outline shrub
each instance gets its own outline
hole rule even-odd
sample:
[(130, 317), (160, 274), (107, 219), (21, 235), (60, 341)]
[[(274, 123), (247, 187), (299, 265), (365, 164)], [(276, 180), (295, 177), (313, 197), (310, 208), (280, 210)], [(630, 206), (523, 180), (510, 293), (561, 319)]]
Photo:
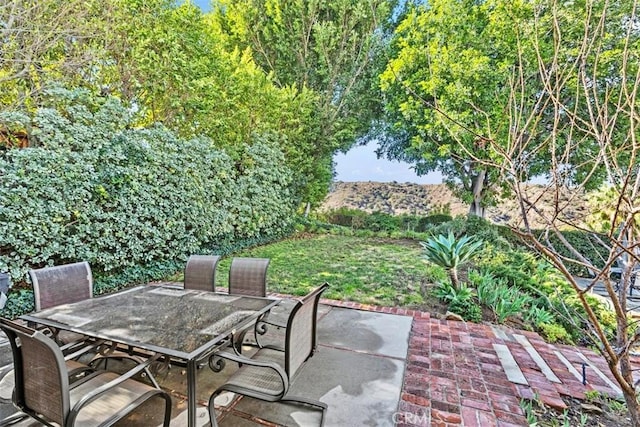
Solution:
[(453, 220), (452, 216), (448, 214), (432, 214), (426, 216), (419, 219), (417, 227), (417, 231), (424, 232), (428, 231), (435, 226), (449, 222)]
[[(577, 230), (573, 231), (562, 231), (563, 236), (579, 253), (599, 267), (602, 267), (609, 254), (609, 250), (604, 247), (599, 242), (596, 233), (591, 233)], [(551, 235), (550, 241), (553, 246), (562, 255), (571, 258), (575, 256), (560, 243), (555, 235)], [(582, 266), (574, 264), (568, 264), (569, 271), (575, 275), (583, 277), (589, 277), (589, 272)], [(606, 242), (609, 239), (605, 236), (600, 236), (601, 240)]]
[(420, 223), (420, 217), (413, 215), (401, 215), (397, 217), (398, 223), (400, 230), (398, 230), (404, 232), (408, 232), (425, 231), (420, 228), (419, 221)]
[(362, 219), (368, 215), (365, 211), (341, 207), (341, 208), (317, 214), (319, 220), (332, 224), (356, 228), (362, 228), (363, 223)]
[(469, 270), (468, 277), (470, 283), (475, 289), (479, 303), (487, 306), (491, 306), (494, 304), (497, 294), (495, 289), (505, 283), (502, 280), (497, 278), (487, 271), (479, 272), (475, 270)]
[(537, 305), (533, 304), (524, 312), (524, 319), (539, 329), (541, 324), (549, 324), (555, 322), (555, 316), (548, 310)]
[(492, 309), (498, 322), (502, 323), (510, 317), (522, 313), (525, 308), (531, 303), (532, 299), (529, 295), (521, 291), (515, 287), (509, 287), (505, 278), (495, 278), (492, 273), (486, 271), (479, 273), (472, 270), (469, 274), (469, 280), (476, 288), (476, 294), (480, 303)]
[(471, 300), (466, 301), (455, 301), (449, 304), (448, 310), (462, 317), (465, 321), (469, 321), (477, 323), (482, 321), (482, 308), (477, 304)]
[(395, 217), (389, 214), (382, 212), (374, 212), (364, 218), (364, 228), (374, 231), (383, 231), (388, 232), (393, 231), (397, 231), (401, 229), (400, 225), (401, 221), (399, 217)]
[(446, 269), (449, 273), (452, 285), (455, 289), (459, 287), (457, 271), (458, 267), (469, 261), (477, 252), (484, 242), (480, 241), (475, 241), (466, 235), (456, 239), (451, 232), (447, 236), (441, 235), (429, 239), (425, 242), (420, 242), (424, 250), (425, 258), (434, 263)]
[(290, 232), (295, 209), (291, 187), (291, 172), (283, 166), (283, 155), (271, 135), (255, 135), (249, 144), (234, 147), (236, 157), (232, 158), (223, 151), (213, 148), (210, 140), (203, 138), (182, 140), (162, 126), (140, 129), (133, 128), (128, 111), (116, 98), (96, 98), (82, 90), (57, 92), (51, 108), (40, 108), (25, 126), (31, 128), (39, 147), (9, 150), (0, 156), (0, 270), (10, 272), (14, 283), (25, 282), (27, 268), (87, 260), (98, 277), (104, 273), (115, 275), (153, 265), (179, 266), (189, 253), (210, 252), (222, 245), (231, 247), (241, 242), (281, 236)]
[(22, 314), (33, 311), (35, 308), (35, 301), (33, 291), (25, 289), (20, 289), (14, 292), (10, 292), (5, 307), (0, 311), (3, 317), (13, 319)]
[(560, 343), (573, 344), (574, 342), (571, 335), (567, 331), (562, 325), (555, 323), (541, 323), (538, 327), (541, 334), (548, 342), (553, 343)]
[[(589, 232), (578, 230), (562, 230), (561, 234), (579, 253), (592, 262), (598, 267), (602, 267), (609, 252), (599, 241), (608, 241), (607, 237), (593, 232)], [(508, 227), (500, 226), (496, 226), (496, 229), (512, 246), (521, 250), (529, 251), (529, 249), (523, 240), (512, 232)], [(553, 233), (550, 237), (550, 242), (560, 255), (573, 259), (574, 256), (558, 239)], [(582, 277), (590, 277), (589, 273), (582, 265), (568, 263), (567, 266), (570, 272), (574, 275)], [(544, 233), (544, 231), (537, 230), (533, 230), (534, 234)]]
[(499, 249), (494, 246), (487, 245), (484, 249), (478, 256), (475, 265), (485, 273), (505, 281), (508, 285), (515, 286), (521, 289), (526, 289), (534, 285), (533, 277), (536, 271), (539, 261), (532, 253), (519, 250), (503, 250)]
[(449, 304), (454, 303), (454, 302), (459, 303), (468, 302), (472, 300), (474, 296), (474, 291), (463, 283), (461, 284), (459, 288), (456, 288), (451, 285), (447, 283), (441, 283), (436, 287), (435, 292), (436, 297), (441, 300)]
[(493, 307), (498, 323), (503, 323), (510, 317), (521, 313), (531, 301), (531, 297), (515, 288), (505, 288), (507, 287), (499, 289), (497, 297), (494, 303)]
[(458, 217), (453, 220), (434, 227), (431, 231), (433, 235), (453, 233), (456, 237), (464, 235), (472, 236), (476, 239), (501, 249), (509, 249), (511, 245), (500, 233), (497, 227), (488, 221), (475, 215)]

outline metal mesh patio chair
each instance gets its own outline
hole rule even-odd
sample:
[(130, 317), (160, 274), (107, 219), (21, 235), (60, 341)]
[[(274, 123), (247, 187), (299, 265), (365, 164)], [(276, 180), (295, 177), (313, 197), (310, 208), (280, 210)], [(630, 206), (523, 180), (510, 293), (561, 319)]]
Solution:
[(215, 292), (215, 273), (217, 265), (220, 259), (220, 256), (196, 255), (191, 255), (188, 260), (185, 268), (184, 277), (184, 288), (188, 289)]
[(33, 284), (35, 300), (35, 310), (38, 311), (54, 306), (81, 301), (93, 297), (93, 282), (91, 270), (87, 261), (63, 265), (29, 270), (29, 275)]
[(267, 271), (270, 260), (265, 258), (244, 258), (236, 257), (232, 259), (229, 275), (229, 294), (236, 295), (242, 295), (262, 297), (266, 297), (266, 291)]
[[(28, 270), (33, 285), (35, 301), (35, 311), (43, 310), (54, 306), (82, 301), (93, 297), (93, 281), (91, 269), (87, 262), (79, 262), (64, 265)], [(75, 333), (64, 331), (53, 331), (56, 341), (61, 344), (80, 343), (87, 337)]]
[(169, 426), (171, 411), (171, 397), (161, 389), (130, 379), (144, 370), (157, 358), (152, 358), (132, 369), (123, 375), (105, 371), (99, 371), (89, 374), (70, 385), (64, 358), (61, 350), (53, 340), (39, 331), (21, 325), (5, 319), (0, 319), (0, 328), (6, 333), (11, 345), (14, 359), (15, 390), (13, 397), (14, 404), (20, 411), (46, 425), (73, 426), (104, 426), (111, 425), (123, 418), (152, 397), (159, 396), (165, 400), (164, 426)]
[(239, 363), (240, 367), (230, 378), (227, 382), (214, 391), (209, 400), (208, 408), (212, 426), (217, 426), (214, 403), (215, 397), (224, 391), (228, 391), (269, 402), (288, 402), (308, 405), (322, 410), (321, 426), (324, 422), (324, 413), (327, 407), (325, 403), (302, 397), (288, 395), (289, 386), (305, 361), (315, 353), (315, 344), (317, 309), (321, 294), (329, 287), (325, 283), (297, 302), (292, 310), (287, 323), (284, 347), (276, 346), (263, 346), (250, 359), (238, 353), (222, 352), (219, 356)]

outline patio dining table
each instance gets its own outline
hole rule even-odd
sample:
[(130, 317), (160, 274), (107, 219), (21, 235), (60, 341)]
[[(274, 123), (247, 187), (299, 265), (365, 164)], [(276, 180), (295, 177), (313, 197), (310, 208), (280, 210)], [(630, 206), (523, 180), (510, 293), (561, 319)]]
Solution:
[(140, 286), (116, 293), (69, 304), (61, 305), (19, 317), (27, 321), (125, 345), (150, 352), (162, 354), (185, 362), (187, 374), (188, 426), (194, 427), (196, 423), (196, 373), (199, 362), (215, 354), (220, 349), (230, 344), (231, 335), (246, 329), (279, 302), (275, 299), (234, 295), (184, 289), (170, 286)]

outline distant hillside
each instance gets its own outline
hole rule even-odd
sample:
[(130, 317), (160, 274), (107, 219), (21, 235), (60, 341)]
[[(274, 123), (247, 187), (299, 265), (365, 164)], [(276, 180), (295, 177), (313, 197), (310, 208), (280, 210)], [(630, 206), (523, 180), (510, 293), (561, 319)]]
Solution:
[[(339, 181), (334, 183), (330, 192), (322, 205), (321, 210), (329, 210), (344, 207), (363, 210), (369, 212), (379, 211), (395, 215), (406, 214), (425, 215), (436, 212), (448, 212), (453, 216), (468, 214), (469, 206), (456, 197), (452, 193), (444, 184), (426, 185), (407, 183), (347, 182)], [(500, 224), (516, 224), (519, 220), (519, 213), (516, 200), (501, 200), (500, 205), (487, 209), (487, 219)], [(565, 214), (574, 220), (582, 217), (587, 213), (586, 202), (584, 196), (569, 198), (570, 192), (559, 197), (557, 203), (570, 205)], [(548, 213), (556, 201), (552, 197), (545, 195), (536, 206)], [(543, 187), (532, 185), (527, 188), (533, 194), (539, 194)]]

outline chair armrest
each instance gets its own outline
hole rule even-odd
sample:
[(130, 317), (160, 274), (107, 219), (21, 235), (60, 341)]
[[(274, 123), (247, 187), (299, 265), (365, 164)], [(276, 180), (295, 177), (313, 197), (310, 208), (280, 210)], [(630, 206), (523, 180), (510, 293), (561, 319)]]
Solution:
[(254, 359), (248, 358), (242, 355), (233, 353), (225, 352), (219, 352), (216, 356), (236, 362), (240, 364), (258, 367), (267, 368), (274, 370), (279, 376), (282, 382), (284, 391), (288, 390), (289, 384), (288, 378), (286, 373), (281, 366), (274, 362), (264, 362), (258, 361)]
[(137, 374), (147, 369), (149, 365), (157, 360), (161, 354), (157, 354), (118, 377), (95, 389), (85, 395), (75, 404), (70, 413), (70, 419), (72, 423), (82, 407), (100, 397), (100, 395), (108, 390), (113, 388), (130, 379)]
[(262, 319), (257, 322), (257, 324), (265, 324), (275, 326), (277, 327), (286, 329), (287, 325), (286, 323), (279, 322), (274, 320), (270, 320), (267, 316), (266, 318)]
[(63, 352), (66, 348), (70, 348), (75, 350), (73, 353), (65, 354), (64, 359), (67, 360), (72, 360), (77, 358), (90, 351), (94, 350), (104, 344), (104, 340), (100, 340), (87, 344), (81, 348), (77, 349), (77, 343), (71, 343), (66, 346), (62, 346)]

